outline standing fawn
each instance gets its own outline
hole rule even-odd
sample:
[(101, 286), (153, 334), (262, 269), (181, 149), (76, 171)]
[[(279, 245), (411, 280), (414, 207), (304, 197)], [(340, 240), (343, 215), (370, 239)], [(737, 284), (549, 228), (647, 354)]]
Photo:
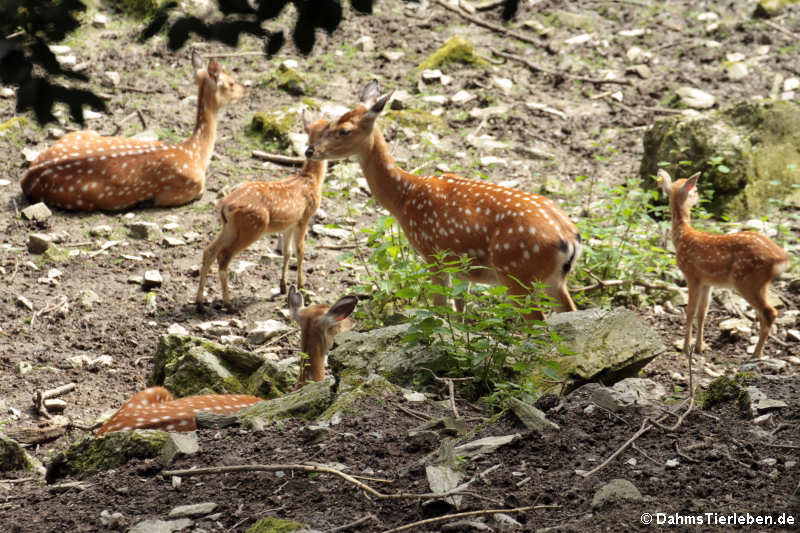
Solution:
[[(576, 310), (566, 287), (566, 278), (581, 253), (581, 239), (573, 223), (552, 201), (541, 196), (451, 174), (423, 177), (406, 172), (396, 166), (376, 120), (392, 94), (380, 95), (377, 82), (373, 80), (363, 90), (360, 105), (342, 116), (309, 145), (305, 156), (313, 160), (340, 159), (356, 155), (375, 199), (397, 219), (411, 244), (428, 263), (434, 263), (437, 253), (444, 252), (446, 262), (467, 254), (474, 268), (464, 275), (471, 282), (506, 285), (512, 295), (529, 294), (532, 282), (543, 282), (549, 295), (559, 302), (559, 311)], [(449, 285), (449, 275), (439, 272), (435, 279), (442, 285)], [(542, 311), (535, 311), (526, 318), (543, 319)], [(439, 295), (434, 303), (442, 306), (446, 299)]]
[[(322, 186), (328, 164), (324, 161), (306, 160), (300, 172), (284, 180), (271, 182), (253, 181), (241, 184), (217, 204), (217, 211), (223, 226), (219, 236), (204, 249), (196, 305), (201, 309), (204, 299), (204, 288), (208, 272), (215, 257), (218, 263), (220, 281), (223, 292), (223, 301), (227, 308), (231, 306), (227, 275), (229, 265), (233, 257), (266, 234), (282, 232), (283, 236), (281, 251), (283, 260), (280, 287), (281, 293), (286, 293), (286, 281), (292, 244), (297, 254), (297, 284), (300, 289), (304, 281), (302, 267), (307, 230), (309, 221), (320, 205)], [(309, 143), (313, 142), (328, 124), (325, 119), (311, 123), (304, 112), (303, 117), (304, 130), (309, 134)]]
[(658, 177), (664, 193), (669, 199), (672, 221), (672, 239), (675, 246), (677, 263), (686, 278), (688, 290), (688, 304), (686, 310), (686, 330), (683, 350), (689, 354), (693, 317), (697, 314), (697, 331), (696, 351), (701, 352), (708, 348), (703, 339), (703, 328), (713, 286), (735, 288), (756, 311), (760, 321), (759, 339), (753, 356), (759, 358), (777, 314), (776, 310), (767, 301), (767, 293), (770, 283), (790, 265), (789, 255), (769, 238), (757, 232), (745, 231), (729, 234), (710, 234), (693, 229), (690, 224), (690, 209), (700, 201), (696, 185), (700, 172), (687, 179), (680, 179), (673, 183), (667, 171), (659, 168)]
[[(236, 394), (213, 394), (192, 396), (176, 399), (163, 387), (152, 387), (134, 394), (96, 433), (97, 437), (107, 432), (137, 429), (162, 429), (168, 431), (191, 431), (197, 428), (196, 415), (203, 410), (221, 414), (230, 414), (263, 400), (257, 396)], [(309, 381), (321, 381), (324, 377), (325, 361), (336, 334), (350, 330), (354, 324), (349, 317), (358, 302), (356, 296), (344, 296), (330, 307), (319, 304), (303, 307), (301, 294), (291, 285), (287, 298), (292, 317), (301, 327), (301, 337), (300, 372), (294, 390), (299, 389)]]
[(168, 145), (159, 141), (143, 141), (122, 137), (105, 137), (92, 130), (74, 132), (66, 135), (39, 155), (21, 181), (23, 192), (34, 201), (41, 201), (64, 209), (85, 211), (102, 210), (121, 210), (149, 200), (157, 206), (175, 206), (187, 203), (199, 197), (204, 189), (207, 169), (215, 141), (218, 116), (221, 107), (244, 96), (245, 90), (236, 80), (221, 70), (213, 58), (204, 70), (199, 56), (193, 54), (192, 60), (198, 91), (197, 119), (193, 134), (187, 141), (177, 145)]

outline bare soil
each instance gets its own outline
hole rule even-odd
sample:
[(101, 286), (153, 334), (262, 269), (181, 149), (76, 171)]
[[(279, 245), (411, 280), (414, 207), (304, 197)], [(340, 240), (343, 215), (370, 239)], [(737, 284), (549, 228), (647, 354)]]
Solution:
[[(378, 3), (370, 18), (350, 13), (333, 36), (321, 34), (313, 55), (303, 58), (287, 46), (276, 61), (253, 55), (219, 59), (224, 68), (251, 86), (248, 98), (222, 112), (218, 140), (203, 198), (173, 210), (144, 207), (125, 213), (74, 213), (59, 211), (42, 224), (23, 220), (17, 212), (28, 205), (17, 184), (26, 170), (22, 148), (42, 149), (54, 141), (32, 121), (1, 136), (0, 175), (11, 183), (0, 186), (0, 340), (0, 428), (11, 429), (42, 424), (30, 402), (34, 392), (75, 381), (65, 415), (86, 427), (146, 385), (157, 337), (175, 322), (198, 334), (197, 323), (238, 317), (244, 327), (269, 318), (282, 319), (284, 296), (276, 294), (281, 262), (271, 257), (278, 239), (266, 237), (236, 258), (258, 264), (237, 275), (231, 286), (238, 308), (233, 314), (221, 307), (218, 279), (210, 279), (209, 296), (215, 302), (201, 315), (193, 305), (201, 250), (219, 231), (213, 207), (218, 198), (241, 180), (283, 178), (293, 171), (250, 158), (251, 149), (263, 147), (244, 133), (254, 112), (293, 105), (298, 99), (259, 83), (282, 59), (295, 58), (309, 78), (311, 96), (351, 107), (365, 82), (377, 76), (385, 90), (418, 91), (417, 63), (454, 35), (467, 35), (487, 58), (493, 49), (511, 51), (549, 69), (598, 78), (607, 70), (626, 72), (626, 53), (633, 45), (652, 51), (649, 78), (625, 73), (630, 85), (593, 84), (535, 72), (513, 61), (484, 68), (453, 66), (446, 71), (454, 80), (447, 86), (420, 86), (424, 94), (453, 94), (464, 88), (478, 97), (464, 108), (448, 104), (442, 116), (448, 129), (435, 140), (388, 126), (387, 137), (401, 166), (433, 171), (441, 162), (464, 175), (481, 175), (553, 197), (577, 220), (599, 200), (597, 183), (619, 185), (638, 174), (643, 129), (664, 116), (676, 87), (689, 84), (715, 94), (721, 105), (772, 92), (776, 77), (800, 76), (797, 64), (800, 5), (791, 6), (769, 23), (751, 17), (753, 2), (697, 3), (683, 0), (655, 3), (626, 1), (520, 2), (520, 11), (510, 28), (536, 35), (520, 23), (535, 18), (554, 29), (541, 47), (523, 46), (511, 38), (470, 24), (435, 4), (420, 6), (392, 0)], [(556, 531), (777, 531), (784, 528), (719, 525), (691, 528), (641, 525), (641, 513), (781, 515), (798, 480), (800, 379), (791, 358), (799, 355), (796, 343), (783, 346), (770, 340), (764, 355), (789, 362), (782, 371), (766, 370), (752, 382), (768, 395), (789, 404), (760, 427), (732, 402), (690, 415), (677, 431), (651, 430), (596, 475), (584, 480), (575, 470), (591, 470), (631, 437), (643, 423), (641, 414), (608, 414), (579, 391), (548, 415), (562, 431), (542, 434), (527, 431), (510, 415), (490, 420), (491, 413), (462, 401), (459, 406), (476, 432), (469, 438), (520, 433), (522, 438), (488, 456), (463, 463), (466, 478), (500, 465), (475, 481), (458, 512), (540, 505), (554, 507), (514, 514), (526, 532), (554, 526)], [(113, 471), (89, 476), (85, 490), (54, 492), (40, 480), (0, 485), (0, 531), (102, 531), (100, 511), (121, 512), (126, 519), (119, 530), (148, 518), (163, 518), (177, 505), (214, 500), (220, 507), (214, 518), (196, 520), (193, 531), (243, 531), (264, 515), (291, 518), (323, 531), (374, 515), (353, 530), (378, 531), (456, 511), (418, 499), (370, 499), (346, 481), (325, 474), (248, 472), (185, 478), (176, 488), (157, 461), (135, 461)], [(366, 482), (384, 493), (428, 491), (423, 460), (431, 450), (408, 445), (407, 431), (423, 422), (400, 407), (422, 410), (424, 418), (448, 414), (434, 403), (410, 406), (400, 397), (357, 405), (322, 443), (310, 445), (300, 431), (306, 423), (294, 420), (260, 432), (200, 430), (201, 452), (168, 468), (307, 462), (343, 463), (348, 473), (392, 480)], [(195, 115), (189, 51), (168, 52), (163, 37), (139, 44), (136, 24), (116, 21), (108, 29), (84, 29), (70, 44), (98, 91), (109, 93), (109, 113), (86, 124), (107, 135), (132, 111), (141, 111), (149, 127), (171, 142), (190, 135)], [(350, 163), (334, 166), (316, 223), (368, 228), (382, 212), (355, 183), (360, 174)], [(306, 278), (313, 302), (332, 302), (356, 283), (355, 270), (339, 263), (346, 241), (313, 234), (306, 249)], [(706, 338), (712, 350), (697, 362), (703, 381), (747, 362), (746, 340), (731, 340), (718, 332), (719, 321), (732, 317), (716, 301), (711, 308)], [(496, 152), (506, 163), (483, 166), (463, 137), (475, 132), (554, 154), (551, 160), (532, 159), (510, 150)], [(134, 220), (179, 224), (175, 237), (193, 231), (201, 236), (181, 247), (129, 238), (125, 226), (131, 213)], [(687, 374), (684, 356), (672, 349), (642, 371), (679, 395)], [(616, 477), (631, 480), (644, 495), (641, 501), (615, 502), (593, 510), (592, 497), (600, 486)], [(29, 233), (66, 233), (61, 249), (80, 253), (58, 263), (27, 252)], [(671, 345), (683, 332), (683, 317), (646, 306), (632, 308)], [(745, 80), (730, 80), (722, 64), (731, 51), (760, 57)], [(155, 292), (156, 308), (148, 311), (145, 290), (128, 278), (158, 268), (165, 281)], [(74, 429), (66, 436), (28, 450), (45, 463), (84, 432)], [(484, 121), (467, 117), (466, 109), (508, 104), (507, 114)], [(112, 366), (74, 369), (68, 357), (111, 355)], [(775, 285), (785, 309), (797, 309), (800, 297), (789, 290), (789, 277)], [(270, 348), (281, 357), (294, 357), (299, 336), (291, 335)], [(82, 289), (94, 290), (102, 301), (86, 309), (78, 304)], [(567, 119), (525, 107), (532, 100), (566, 112)], [(565, 25), (559, 10), (586, 17), (587, 27)], [(362, 52), (352, 44), (364, 34), (374, 38), (375, 52)], [(123, 79), (117, 88), (101, 84), (104, 71), (118, 71)], [(15, 115), (13, 99), (0, 100), (2, 122)], [(493, 85), (492, 77), (508, 78), (515, 84), (508, 95)], [(131, 135), (142, 130), (137, 118), (123, 123), (120, 134)], [(586, 32), (592, 35), (587, 45), (566, 45), (564, 40)], [(719, 14), (718, 30), (697, 16), (707, 10)], [(245, 39), (237, 51), (259, 51), (260, 43)], [(576, 300), (581, 308), (597, 304), (589, 292)], [(201, 47), (207, 54), (232, 52), (216, 44)], [(91, 228), (111, 225), (110, 236), (93, 236)], [(91, 255), (108, 240), (124, 241), (102, 253)], [(448, 522), (437, 522), (413, 531), (439, 531)], [(500, 24), (497, 10), (475, 15)], [(390, 62), (380, 52), (401, 51), (406, 55)], [(55, 282), (43, 282), (52, 267), (62, 272)], [(640, 36), (620, 36), (620, 30), (645, 29)], [(33, 303), (33, 312), (19, 303), (19, 295)], [(66, 313), (56, 312), (63, 297), (69, 305)], [(30, 473), (11, 472), (5, 478), (26, 478)], [(30, 372), (20, 373), (19, 363), (31, 364)]]

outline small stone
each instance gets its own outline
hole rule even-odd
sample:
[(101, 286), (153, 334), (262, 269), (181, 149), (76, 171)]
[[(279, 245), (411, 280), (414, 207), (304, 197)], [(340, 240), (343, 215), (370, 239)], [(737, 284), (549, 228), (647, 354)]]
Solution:
[(564, 43), (568, 45), (577, 45), (584, 44), (588, 42), (593, 38), (593, 34), (582, 34), (575, 36), (565, 40)]
[(169, 236), (163, 237), (162, 244), (171, 247), (183, 246), (187, 243), (181, 239)]
[(668, 468), (674, 468), (678, 466), (680, 462), (676, 459), (670, 459), (665, 462), (665, 466)]
[(52, 128), (48, 128), (48, 137), (52, 139), (58, 139), (62, 137), (65, 133), (63, 129), (55, 127), (50, 127)]
[(453, 95), (450, 99), (453, 104), (459, 105), (464, 104), (473, 100), (477, 97), (465, 90), (460, 90)]
[(739, 318), (730, 318), (732, 319), (727, 319), (721, 322), (719, 326), (720, 331), (734, 338), (749, 338), (752, 332), (750, 325), (750, 321)]
[(94, 111), (90, 109), (87, 109), (83, 111), (83, 113), (84, 119), (88, 120), (92, 120), (101, 118), (104, 116), (102, 113)]
[(795, 77), (791, 77), (784, 80), (783, 85), (783, 91), (786, 92), (796, 91), (796, 90), (800, 89), (800, 79)]
[(33, 311), (34, 307), (32, 303), (29, 299), (24, 296), (20, 295), (18, 295), (16, 299), (17, 304), (22, 306), (26, 308), (31, 311)]
[(189, 331), (183, 326), (176, 323), (172, 323), (168, 328), (167, 333), (171, 335), (177, 335), (184, 336), (189, 335)]
[(184, 233), (182, 237), (183, 237), (186, 242), (189, 243), (196, 241), (201, 238), (201, 234), (197, 232), (192, 231), (190, 232)]
[(755, 417), (752, 421), (754, 424), (759, 425), (765, 424), (771, 421), (773, 416), (772, 413), (767, 413), (762, 415)]
[(125, 519), (123, 514), (119, 512), (112, 513), (107, 510), (103, 510), (100, 514), (100, 523), (107, 528), (117, 530), (125, 529), (122, 527), (125, 523)]
[(168, 465), (172, 463), (175, 459), (184, 457), (198, 453), (200, 448), (196, 431), (188, 432), (170, 432), (168, 437), (161, 451), (160, 458), (163, 464)]
[(496, 165), (507, 166), (508, 164), (506, 160), (495, 156), (485, 156), (481, 157), (479, 161), (481, 165), (485, 166)]
[(705, 12), (700, 14), (699, 14), (697, 18), (699, 22), (713, 22), (719, 20), (719, 17), (716, 13), (712, 12)]
[(635, 29), (618, 31), (618, 35), (625, 37), (637, 37), (645, 35), (645, 29), (641, 28), (637, 28)]
[(108, 16), (99, 13), (94, 15), (91, 22), (92, 26), (98, 28), (105, 28), (108, 22)]
[(291, 328), (282, 322), (270, 319), (266, 321), (256, 322), (254, 326), (247, 334), (247, 342), (250, 344), (262, 344), (271, 338), (287, 331)]
[(726, 70), (729, 78), (734, 81), (741, 80), (745, 78), (749, 75), (749, 71), (746, 63), (739, 61), (728, 65)]
[(221, 344), (226, 345), (233, 345), (240, 346), (246, 344), (246, 338), (242, 336), (238, 335), (221, 335), (220, 340)]
[(55, 55), (62, 55), (67, 54), (72, 50), (71, 47), (64, 45), (50, 45), (49, 48), (51, 52)]
[(258, 263), (250, 261), (244, 260), (240, 260), (229, 270), (237, 275), (242, 273), (258, 265)]
[(326, 236), (338, 239), (346, 239), (350, 237), (351, 231), (346, 229), (338, 228), (329, 228), (320, 224), (314, 224), (312, 227), (312, 233), (319, 235)]
[(513, 87), (513, 83), (510, 79), (499, 77), (492, 77), (492, 83), (505, 94), (509, 94)]
[(91, 289), (83, 289), (80, 293), (78, 298), (79, 300), (79, 305), (84, 308), (90, 309), (96, 304), (101, 302), (99, 295)]
[(180, 229), (180, 224), (174, 222), (170, 222), (163, 225), (162, 228), (165, 231), (174, 231)]
[(57, 61), (62, 67), (73, 66), (77, 64), (77, 57), (71, 53), (66, 55), (57, 55), (56, 58)]
[(422, 393), (414, 391), (404, 391), (403, 396), (406, 401), (415, 403), (418, 402), (422, 402), (426, 400), (426, 396)]
[(689, 107), (695, 109), (707, 109), (713, 107), (716, 101), (714, 96), (702, 90), (686, 86), (678, 88), (676, 92), (683, 102)]
[(103, 74), (102, 81), (113, 87), (120, 85), (121, 77), (119, 73), (115, 71), (105, 71)]
[(217, 509), (218, 505), (213, 502), (207, 502), (205, 503), (201, 503), (188, 505), (184, 505), (173, 508), (168, 515), (169, 518), (182, 518), (204, 516), (212, 513)]
[(145, 289), (149, 289), (156, 288), (161, 286), (163, 282), (163, 278), (158, 270), (150, 270), (145, 272), (142, 280), (142, 284)]
[(789, 329), (786, 333), (786, 337), (787, 341), (794, 342), (800, 342), (800, 330), (794, 329)]
[(159, 229), (157, 224), (151, 222), (141, 221), (135, 221), (127, 224), (129, 231), (131, 237), (137, 239), (151, 240), (160, 233)]
[(153, 519), (145, 520), (136, 524), (136, 525), (129, 529), (127, 533), (169, 533), (182, 531), (192, 526), (193, 522), (190, 518), (183, 518), (181, 519), (168, 521)]
[(35, 254), (42, 254), (49, 249), (53, 242), (52, 236), (42, 233), (34, 233), (29, 235), (27, 248), (30, 253)]
[(99, 225), (94, 227), (89, 230), (89, 235), (93, 237), (105, 237), (111, 234), (113, 230), (112, 226), (106, 225)]
[(635, 74), (643, 79), (647, 79), (652, 76), (652, 72), (649, 66), (645, 64), (637, 64), (631, 66), (627, 68), (626, 72), (629, 72)]
[(16, 92), (12, 89), (7, 87), (2, 87), (4, 88), (0, 88), (0, 98), (8, 99), (14, 97)]
[(32, 366), (29, 362), (25, 361), (21, 361), (16, 364), (15, 368), (18, 374), (25, 375), (33, 370)]
[(50, 217), (52, 214), (51, 210), (42, 201), (29, 206), (21, 211), (23, 218), (33, 221), (43, 221)]
[(432, 83), (441, 80), (443, 74), (441, 70), (437, 69), (428, 69), (421, 72), (421, 78), (423, 82), (428, 83)]
[(447, 104), (448, 98), (442, 95), (430, 95), (422, 98), (423, 101), (430, 104), (438, 105), (442, 105)]
[(355, 41), (355, 47), (359, 50), (368, 53), (372, 53), (375, 49), (375, 44), (373, 38), (369, 36), (363, 36)]
[(23, 156), (26, 161), (30, 163), (37, 159), (41, 152), (42, 151), (26, 147), (21, 150)]
[(625, 479), (615, 479), (600, 487), (595, 493), (591, 505), (595, 509), (601, 507), (607, 503), (622, 500), (629, 500), (638, 501), (642, 499), (642, 494), (631, 482)]
[(395, 62), (401, 59), (405, 54), (404, 52), (394, 51), (383, 51), (379, 56), (390, 62)]

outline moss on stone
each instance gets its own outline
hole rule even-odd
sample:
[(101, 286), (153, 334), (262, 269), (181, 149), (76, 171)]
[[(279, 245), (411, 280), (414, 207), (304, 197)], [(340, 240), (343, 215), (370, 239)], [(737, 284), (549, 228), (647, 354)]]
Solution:
[(303, 529), (307, 529), (307, 525), (294, 521), (272, 517), (268, 517), (257, 520), (252, 526), (246, 530), (246, 533), (289, 533)]
[(291, 145), (289, 135), (298, 118), (297, 113), (286, 109), (260, 112), (255, 113), (251, 121), (249, 132), (253, 135), (259, 136), (263, 140), (269, 143), (275, 143), (281, 149), (286, 149)]
[(284, 418), (301, 418), (311, 420), (320, 415), (331, 403), (333, 399), (332, 382), (329, 378), (318, 382), (312, 382), (300, 389), (282, 397), (258, 403), (243, 409), (237, 415), (244, 425), (251, 428), (259, 428)]
[(334, 401), (323, 413), (319, 415), (318, 420), (328, 421), (336, 413), (351, 407), (362, 399), (369, 398), (385, 398), (397, 392), (399, 388), (380, 375), (374, 374), (365, 379), (361, 374), (346, 374), (340, 376), (339, 387), (339, 393)]
[(752, 379), (752, 375), (748, 373), (737, 373), (731, 377), (724, 375), (719, 377), (712, 381), (706, 389), (699, 394), (698, 402), (702, 409), (708, 409), (723, 402), (739, 399), (743, 392), (743, 388), (746, 384), (748, 380)]
[(120, 0), (118, 4), (117, 4), (120, 9), (128, 13), (145, 16), (150, 16), (154, 14), (165, 4), (165, 0)]
[(18, 442), (5, 436), (0, 433), (0, 472), (14, 471), (18, 470), (31, 471), (34, 469), (34, 463)]
[(455, 63), (477, 66), (483, 66), (488, 63), (474, 53), (474, 46), (472, 42), (461, 36), (454, 36), (448, 40), (445, 44), (430, 55), (417, 66), (418, 70), (423, 70), (443, 67)]
[(159, 430), (135, 430), (108, 433), (100, 437), (88, 436), (74, 443), (55, 460), (48, 473), (48, 477), (60, 477), (66, 475), (83, 478), (99, 471), (115, 468), (134, 458), (144, 459), (158, 456), (167, 439), (167, 432)]
[(28, 119), (23, 116), (15, 116), (4, 122), (0, 126), (0, 133), (10, 129), (14, 127), (20, 127), (24, 126), (28, 123)]
[(303, 96), (308, 94), (308, 87), (306, 81), (299, 72), (282, 64), (278, 68), (265, 76), (263, 84), (267, 87), (283, 91), (292, 96)]
[(409, 109), (407, 110), (385, 110), (382, 115), (385, 119), (394, 122), (400, 126), (411, 128), (418, 131), (430, 129), (444, 130), (446, 126), (442, 118), (426, 111)]

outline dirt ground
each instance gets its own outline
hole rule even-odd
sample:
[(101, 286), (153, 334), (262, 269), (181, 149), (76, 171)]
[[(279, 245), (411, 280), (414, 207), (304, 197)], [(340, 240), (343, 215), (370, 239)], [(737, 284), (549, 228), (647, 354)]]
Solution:
[[(512, 61), (480, 69), (454, 66), (446, 71), (454, 80), (446, 87), (420, 86), (424, 94), (452, 95), (464, 88), (478, 97), (464, 108), (447, 103), (442, 117), (448, 129), (434, 138), (388, 127), (391, 148), (402, 167), (434, 171), (449, 153), (448, 168), (552, 196), (576, 220), (598, 197), (590, 182), (617, 185), (638, 174), (644, 128), (669, 114), (670, 97), (678, 86), (689, 85), (714, 93), (721, 105), (772, 92), (776, 77), (800, 77), (797, 61), (800, 5), (791, 6), (769, 23), (751, 17), (753, 2), (706, 3), (582, 0), (564, 5), (557, 1), (522, 2), (512, 29), (537, 35), (521, 22), (536, 19), (553, 30), (540, 47), (525, 47), (510, 38), (470, 24), (435, 4), (422, 5), (386, 0), (369, 19), (349, 12), (333, 37), (321, 34), (312, 56), (302, 57), (287, 46), (273, 62), (255, 55), (220, 58), (221, 66), (251, 87), (249, 97), (223, 111), (204, 196), (190, 205), (169, 209), (142, 208), (121, 213), (71, 213), (57, 210), (43, 224), (23, 220), (17, 212), (28, 205), (18, 185), (26, 169), (22, 149), (42, 149), (54, 140), (31, 122), (6, 131), (0, 139), (0, 211), (0, 428), (12, 429), (40, 423), (31, 403), (32, 393), (74, 381), (65, 415), (86, 426), (145, 386), (158, 336), (176, 323), (199, 335), (198, 323), (238, 317), (243, 327), (231, 331), (240, 334), (256, 321), (280, 319), (284, 298), (276, 293), (281, 263), (273, 256), (277, 238), (266, 238), (235, 258), (258, 264), (238, 273), (231, 285), (238, 308), (233, 315), (221, 307), (218, 279), (212, 270), (206, 312), (198, 314), (193, 303), (202, 248), (219, 230), (212, 205), (241, 180), (285, 178), (292, 170), (252, 159), (251, 150), (264, 148), (245, 133), (253, 112), (292, 105), (298, 99), (259, 83), (283, 59), (297, 59), (314, 98), (351, 107), (365, 82), (377, 76), (385, 90), (418, 91), (414, 66), (453, 35), (467, 35), (487, 58), (492, 49), (512, 51), (550, 69), (600, 78), (606, 70), (626, 71), (626, 54), (633, 45), (652, 52), (649, 78), (627, 72), (631, 85), (590, 84), (532, 71)], [(574, 471), (594, 468), (633, 435), (642, 424), (641, 414), (609, 414), (578, 392), (548, 414), (562, 431), (542, 434), (526, 431), (511, 415), (489, 421), (491, 414), (464, 402), (460, 406), (478, 437), (519, 433), (523, 437), (487, 456), (463, 463), (466, 479), (498, 466), (475, 481), (458, 512), (540, 505), (553, 507), (513, 514), (525, 531), (677, 531), (702, 529), (641, 524), (641, 513), (691, 514), (732, 512), (779, 516), (800, 478), (797, 462), (800, 433), (799, 345), (769, 342), (764, 355), (787, 363), (783, 369), (766, 368), (753, 384), (789, 405), (761, 427), (730, 402), (690, 416), (677, 431), (651, 430), (597, 474), (585, 480)], [(155, 461), (135, 461), (113, 471), (87, 477), (88, 488), (55, 493), (39, 480), (0, 484), (0, 531), (104, 531), (99, 514), (105, 510), (125, 515), (120, 530), (148, 518), (163, 518), (176, 505), (213, 501), (220, 506), (214, 519), (196, 519), (193, 531), (243, 531), (264, 515), (291, 518), (325, 531), (374, 515), (353, 530), (379, 531), (457, 510), (415, 499), (369, 499), (349, 483), (329, 475), (249, 472), (185, 478), (177, 489)], [(343, 463), (349, 472), (392, 481), (368, 483), (383, 492), (428, 492), (423, 459), (432, 450), (408, 445), (407, 430), (448, 411), (426, 402), (416, 417), (403, 410), (403, 397), (358, 405), (322, 444), (307, 443), (297, 420), (260, 432), (200, 430), (201, 453), (175, 463), (174, 468), (306, 462)], [(109, 135), (135, 110), (163, 140), (176, 141), (189, 135), (195, 118), (189, 48), (172, 54), (161, 37), (139, 44), (136, 25), (111, 12), (112, 23), (106, 29), (87, 28), (68, 43), (99, 91), (109, 94), (107, 115), (87, 121), (87, 126)], [(333, 166), (316, 223), (368, 228), (381, 213), (356, 184), (361, 172), (349, 163)], [(306, 249), (306, 278), (312, 301), (331, 303), (356, 283), (356, 269), (340, 262), (342, 240), (312, 234)], [(747, 363), (744, 340), (731, 340), (718, 332), (719, 321), (732, 317), (716, 302), (712, 305), (706, 339), (712, 350), (697, 364), (703, 381)], [(555, 155), (543, 161), (508, 150), (493, 152), (506, 163), (484, 165), (464, 135), (476, 132)], [(641, 373), (674, 391), (686, 385), (684, 357), (672, 348)], [(173, 247), (129, 237), (126, 226), (131, 219), (178, 225), (164, 234), (185, 238), (187, 245)], [(639, 488), (644, 499), (591, 508), (592, 497), (601, 484), (624, 477)], [(683, 333), (683, 317), (648, 306), (633, 308), (671, 346)], [(60, 247), (73, 255), (51, 263), (27, 252), (28, 234), (40, 231), (65, 235)], [(731, 51), (759, 58), (745, 80), (731, 80), (722, 65)], [(155, 309), (148, 308), (147, 292), (128, 278), (158, 269), (165, 281), (155, 292)], [(44, 463), (84, 432), (77, 431), (28, 451)], [(789, 289), (795, 270), (775, 285), (785, 310), (799, 309), (800, 297)], [(469, 108), (508, 105), (508, 113), (485, 121), (467, 116)], [(111, 366), (72, 368), (69, 357), (110, 355)], [(281, 358), (294, 356), (299, 335), (290, 335), (272, 348)], [(531, 100), (565, 112), (566, 119), (527, 107)], [(101, 300), (87, 308), (80, 306), (81, 290), (92, 289)], [(353, 43), (364, 34), (375, 40), (374, 52), (360, 51)], [(13, 99), (1, 99), (1, 122), (15, 116)], [(143, 129), (137, 118), (121, 124), (121, 134), (134, 135)], [(118, 87), (102, 85), (104, 71), (121, 73)], [(566, 45), (563, 41), (585, 32), (592, 35), (585, 45)], [(493, 85), (493, 76), (513, 81), (510, 94)], [(245, 38), (237, 51), (259, 51), (261, 44)], [(717, 13), (719, 29), (709, 29), (705, 11)], [(203, 53), (231, 53), (220, 45), (203, 45)], [(500, 23), (496, 9), (475, 16)], [(413, 531), (445, 531), (443, 521)], [(593, 306), (591, 293), (577, 299), (580, 308)], [(742, 527), (737, 530), (780, 531), (781, 527)], [(101, 253), (93, 254), (109, 240), (123, 241)], [(21, 480), (30, 474), (12, 471), (2, 477)], [(112, 232), (96, 236), (90, 229), (108, 225)], [(701, 530), (728, 531), (736, 528), (715, 524)], [(585, 18), (567, 25), (565, 11)], [(404, 52), (400, 59), (386, 59), (384, 51)], [(798, 323), (779, 325), (777, 337)], [(632, 29), (645, 29), (642, 35), (620, 35)], [(51, 267), (62, 273), (48, 282)], [(499, 531), (493, 519), (479, 516)]]

